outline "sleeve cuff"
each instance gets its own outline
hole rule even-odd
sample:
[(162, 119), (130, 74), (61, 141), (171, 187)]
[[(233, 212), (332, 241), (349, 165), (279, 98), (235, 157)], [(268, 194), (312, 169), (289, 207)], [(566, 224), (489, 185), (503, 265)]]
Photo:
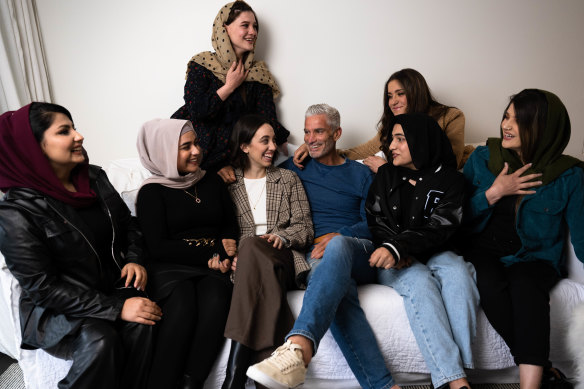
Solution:
[(389, 250), (396, 260), (396, 264), (400, 262), (401, 258), (399, 252), (395, 246), (390, 243), (386, 242), (382, 244), (382, 246)]

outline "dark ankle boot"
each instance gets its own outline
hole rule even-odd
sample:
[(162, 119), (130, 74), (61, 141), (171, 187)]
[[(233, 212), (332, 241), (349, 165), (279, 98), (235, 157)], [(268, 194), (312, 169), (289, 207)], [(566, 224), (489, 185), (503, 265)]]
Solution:
[(246, 371), (250, 364), (253, 350), (236, 341), (232, 340), (230, 352), (227, 364), (225, 381), (222, 386), (222, 389), (244, 389), (247, 380)]

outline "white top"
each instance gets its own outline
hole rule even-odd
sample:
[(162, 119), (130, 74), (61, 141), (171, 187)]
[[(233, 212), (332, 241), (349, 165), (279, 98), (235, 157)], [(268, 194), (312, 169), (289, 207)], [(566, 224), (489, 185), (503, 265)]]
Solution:
[(267, 222), (266, 199), (266, 177), (258, 179), (252, 179), (244, 178), (244, 182), (253, 218), (255, 223), (256, 231), (255, 230), (256, 235), (264, 235), (267, 231)]

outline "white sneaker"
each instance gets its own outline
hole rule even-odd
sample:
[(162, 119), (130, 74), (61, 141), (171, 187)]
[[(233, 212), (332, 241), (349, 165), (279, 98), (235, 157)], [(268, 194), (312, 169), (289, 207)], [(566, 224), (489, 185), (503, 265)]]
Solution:
[(258, 383), (272, 389), (283, 389), (296, 388), (303, 384), (306, 374), (306, 368), (304, 364), (301, 346), (288, 341), (274, 351), (270, 357), (248, 368), (246, 375)]

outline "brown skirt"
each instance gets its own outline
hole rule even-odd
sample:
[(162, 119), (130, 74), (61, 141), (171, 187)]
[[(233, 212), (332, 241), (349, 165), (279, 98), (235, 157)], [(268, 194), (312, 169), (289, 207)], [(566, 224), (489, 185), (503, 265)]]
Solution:
[(278, 346), (284, 341), (284, 337), (291, 329), (294, 323), (294, 318), (287, 301), (286, 293), (295, 287), (293, 255), (290, 249), (276, 249), (265, 239), (258, 237), (251, 237), (245, 239), (240, 243), (231, 305), (225, 331), (225, 337), (232, 339), (254, 350), (258, 351)]

